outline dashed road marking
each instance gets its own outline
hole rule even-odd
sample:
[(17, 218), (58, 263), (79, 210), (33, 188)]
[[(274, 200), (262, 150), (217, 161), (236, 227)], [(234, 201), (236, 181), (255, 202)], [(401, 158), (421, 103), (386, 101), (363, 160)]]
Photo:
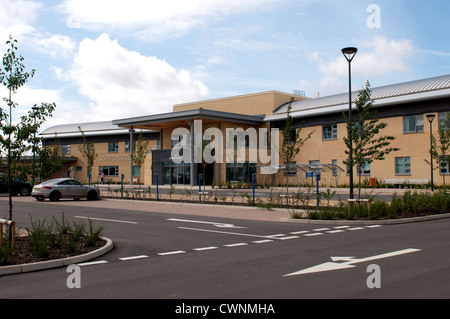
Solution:
[(234, 243), (236, 244), (231, 244), (225, 245), (223, 246), (230, 248), (235, 247), (246, 246), (249, 244), (247, 243)]
[[(217, 233), (262, 238), (261, 240), (255, 240), (250, 243), (261, 244), (273, 242), (278, 240), (282, 241), (301, 238), (302, 236), (307, 237), (321, 236), (325, 234), (332, 234), (343, 233), (343, 232), (378, 228), (383, 226), (381, 225), (369, 225), (364, 227), (338, 226), (330, 228), (325, 227), (321, 228), (312, 229), (313, 232), (305, 230), (289, 232), (291, 236), (287, 236), (284, 234), (277, 234), (265, 236), (241, 233), (219, 231), (182, 227), (177, 227), (180, 229), (200, 231)], [(157, 253), (158, 256), (167, 256), (187, 253), (187, 251), (183, 250), (176, 250), (165, 252)], [(138, 255), (136, 256), (122, 257), (117, 260), (124, 261), (135, 260), (149, 258), (149, 255)], [(77, 264), (80, 266), (86, 266), (104, 264), (109, 262), (105, 260), (101, 260), (97, 261), (87, 262)], [(216, 246), (207, 246), (203, 247), (191, 249), (194, 251), (199, 252), (220, 249)], [(230, 248), (237, 247), (247, 246), (250, 244), (245, 242), (239, 242), (241, 243), (227, 244), (222, 246), (225, 247)], [(115, 221), (118, 222), (123, 222), (125, 221)], [(125, 222), (128, 223), (134, 223), (132, 222)], [(112, 219), (107, 221), (113, 221)]]
[(126, 261), (140, 259), (148, 258), (150, 256), (144, 255), (138, 255), (140, 256), (135, 256), (127, 257), (117, 258), (122, 261)]
[(273, 242), (274, 242), (274, 240), (266, 239), (268, 240), (263, 240), (253, 241), (253, 243), (258, 244)]
[(309, 237), (324, 235), (323, 234), (323, 233), (312, 233), (308, 234), (303, 235)]
[(186, 251), (180, 250), (176, 251), (175, 251), (160, 253), (157, 254), (160, 256), (166, 256), (171, 255), (182, 254), (186, 253)]
[(99, 260), (101, 261), (97, 261), (89, 262), (79, 263), (78, 266), (89, 266), (94, 265), (105, 264), (109, 262), (105, 260)]
[(205, 247), (192, 249), (195, 251), (201, 251), (214, 250), (219, 248), (215, 246), (211, 246), (209, 247)]

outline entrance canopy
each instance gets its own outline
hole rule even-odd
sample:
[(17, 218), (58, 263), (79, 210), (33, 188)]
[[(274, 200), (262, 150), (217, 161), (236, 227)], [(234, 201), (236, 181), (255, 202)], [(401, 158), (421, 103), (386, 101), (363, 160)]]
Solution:
[(203, 109), (198, 109), (175, 112), (130, 118), (126, 119), (114, 120), (113, 124), (126, 128), (138, 127), (143, 129), (158, 130), (165, 128), (180, 126), (187, 126), (194, 120), (202, 120), (205, 125), (220, 122), (228, 122), (252, 125), (263, 125), (264, 115), (249, 115), (225, 112)]

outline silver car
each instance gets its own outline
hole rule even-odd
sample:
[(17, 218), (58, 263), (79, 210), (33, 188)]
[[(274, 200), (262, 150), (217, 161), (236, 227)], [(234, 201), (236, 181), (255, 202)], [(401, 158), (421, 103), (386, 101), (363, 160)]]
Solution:
[(100, 192), (98, 188), (93, 186), (84, 185), (78, 181), (74, 179), (68, 178), (59, 178), (44, 182), (34, 187), (31, 194), (36, 200), (41, 201), (45, 200), (45, 198), (49, 198), (50, 201), (57, 201), (61, 198), (73, 198), (77, 200), (81, 198), (85, 198), (88, 200), (96, 200), (100, 198)]

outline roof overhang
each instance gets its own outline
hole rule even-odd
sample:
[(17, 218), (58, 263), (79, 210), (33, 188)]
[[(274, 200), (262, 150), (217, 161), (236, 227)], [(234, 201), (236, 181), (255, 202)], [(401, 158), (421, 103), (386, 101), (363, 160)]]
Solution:
[(154, 130), (159, 130), (165, 128), (177, 126), (184, 126), (189, 125), (190, 122), (194, 120), (203, 120), (205, 125), (206, 124), (217, 122), (227, 122), (252, 125), (261, 125), (264, 121), (264, 115), (249, 115), (225, 112), (203, 109), (198, 109), (175, 112), (151, 115), (149, 116), (136, 117), (124, 119), (114, 120), (113, 124), (123, 128), (138, 128)]

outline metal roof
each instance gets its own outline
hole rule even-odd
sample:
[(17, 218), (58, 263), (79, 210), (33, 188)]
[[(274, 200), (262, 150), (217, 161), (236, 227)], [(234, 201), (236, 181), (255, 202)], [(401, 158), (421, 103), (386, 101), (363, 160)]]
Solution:
[[(441, 93), (445, 93), (444, 96), (448, 96), (448, 90), (450, 90), (450, 75), (446, 75), (425, 79), (390, 85), (375, 88), (371, 88), (372, 94), (372, 98), (375, 102), (374, 106), (377, 106), (377, 100), (381, 104), (388, 99), (395, 100), (398, 105), (401, 101), (408, 102), (416, 95), (428, 93), (428, 94), (427, 96), (437, 98), (441, 97)], [(336, 106), (347, 105), (348, 107), (348, 92), (345, 93), (306, 100), (293, 102), (292, 105), (291, 115), (295, 118), (294, 113)], [(287, 113), (288, 103), (284, 104), (274, 111), (274, 115), (281, 115)], [(354, 91), (352, 94), (352, 103), (357, 100), (359, 91)], [(273, 119), (275, 117), (268, 117)], [(429, 93), (435, 93), (432, 95)]]
[[(129, 130), (114, 124), (110, 121), (103, 121), (99, 122), (80, 123), (57, 125), (49, 128), (41, 132), (40, 135), (44, 138), (54, 138), (55, 134), (59, 137), (66, 137), (81, 136), (80, 128), (84, 132), (86, 136), (91, 136), (108, 134), (109, 135), (128, 134)], [(140, 132), (150, 132), (152, 131), (146, 130), (135, 129), (135, 131)]]
[(103, 131), (122, 130), (124, 129), (117, 126), (118, 125), (113, 125), (111, 121), (104, 121), (100, 122), (80, 123), (69, 124), (57, 125), (49, 128), (40, 133), (40, 135), (47, 135), (75, 133), (80, 133), (79, 126), (83, 132), (88, 133), (88, 132)]

